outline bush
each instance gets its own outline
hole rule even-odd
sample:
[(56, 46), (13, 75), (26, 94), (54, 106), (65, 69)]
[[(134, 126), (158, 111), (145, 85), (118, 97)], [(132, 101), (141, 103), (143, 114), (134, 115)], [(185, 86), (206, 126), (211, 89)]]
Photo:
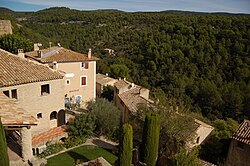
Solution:
[(114, 106), (114, 104), (105, 99), (101, 98), (100, 98), (95, 101), (91, 101), (88, 106), (88, 108), (90, 112), (91, 115), (95, 117), (96, 121), (96, 126), (97, 126), (95, 131), (99, 132), (100, 134), (104, 134), (108, 136), (112, 136), (119, 127), (120, 123), (120, 120), (121, 112), (118, 108)]
[(74, 137), (78, 137), (83, 138), (81, 137), (86, 137), (86, 138), (92, 135), (94, 130), (95, 130), (96, 125), (95, 124), (95, 117), (89, 114), (82, 113), (79, 115), (75, 116), (75, 119), (70, 123), (69, 128), (69, 135)]
[(59, 143), (51, 144), (51, 142), (47, 142), (46, 145), (47, 146), (45, 151), (42, 152), (39, 156), (43, 158), (44, 157), (57, 153), (61, 151), (62, 149), (63, 151), (64, 146), (63, 148), (63, 144)]
[(70, 148), (81, 144), (85, 143), (86, 139), (85, 137), (73, 137), (71, 136), (67, 138), (64, 144), (65, 149), (66, 148)]

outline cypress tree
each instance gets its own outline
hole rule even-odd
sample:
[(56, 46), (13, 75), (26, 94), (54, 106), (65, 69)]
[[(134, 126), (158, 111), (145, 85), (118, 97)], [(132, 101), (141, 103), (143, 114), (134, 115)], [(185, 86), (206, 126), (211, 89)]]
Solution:
[(147, 164), (149, 166), (155, 166), (157, 160), (158, 154), (159, 137), (160, 131), (160, 120), (159, 115), (152, 113), (147, 115), (145, 119), (143, 131), (142, 146), (142, 158), (143, 162)]
[(3, 166), (9, 166), (9, 159), (7, 151), (7, 146), (5, 134), (3, 126), (1, 120), (1, 116), (0, 119), (0, 165)]
[(122, 133), (120, 141), (120, 145), (119, 160), (119, 166), (131, 166), (132, 162), (132, 158), (133, 142), (133, 133), (132, 126), (129, 124), (124, 124), (122, 128)]

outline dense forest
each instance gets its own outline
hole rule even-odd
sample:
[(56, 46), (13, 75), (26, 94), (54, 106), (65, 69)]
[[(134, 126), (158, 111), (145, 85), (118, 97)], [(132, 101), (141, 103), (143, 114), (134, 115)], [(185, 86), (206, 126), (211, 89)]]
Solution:
[[(246, 15), (199, 13), (171, 11), (157, 12), (135, 12), (131, 13), (114, 10), (81, 11), (64, 8), (52, 8), (34, 12), (13, 12), (5, 9), (1, 9), (2, 13), (0, 18), (9, 18), (15, 23), (14, 32), (22, 37), (28, 39), (32, 42), (37, 42), (42, 43), (44, 47), (48, 46), (50, 41), (55, 44), (59, 43), (64, 47), (80, 52), (87, 52), (88, 48), (92, 48), (94, 54), (100, 58), (97, 67), (98, 72), (104, 73), (108, 73), (112, 76), (116, 77), (120, 76), (125, 77), (137, 84), (150, 88), (153, 97), (159, 92), (163, 91), (168, 98), (176, 98), (177, 104), (185, 105), (186, 110), (200, 113), (211, 120), (232, 118), (240, 122), (244, 119), (250, 119), (250, 16)], [(105, 48), (114, 50), (113, 54), (108, 53)]]

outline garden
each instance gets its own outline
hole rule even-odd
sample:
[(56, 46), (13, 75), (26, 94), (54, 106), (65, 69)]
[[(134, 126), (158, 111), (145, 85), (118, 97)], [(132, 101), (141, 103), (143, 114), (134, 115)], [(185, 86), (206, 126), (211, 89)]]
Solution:
[(60, 154), (56, 156), (52, 157), (47, 160), (47, 165), (50, 166), (60, 166), (62, 165), (73, 166), (77, 164), (89, 161), (95, 159), (99, 157), (102, 157), (109, 162), (109, 163), (114, 164), (117, 159), (117, 157), (111, 153), (99, 147), (93, 146), (89, 146), (88, 145), (84, 146), (78, 147), (74, 149)]

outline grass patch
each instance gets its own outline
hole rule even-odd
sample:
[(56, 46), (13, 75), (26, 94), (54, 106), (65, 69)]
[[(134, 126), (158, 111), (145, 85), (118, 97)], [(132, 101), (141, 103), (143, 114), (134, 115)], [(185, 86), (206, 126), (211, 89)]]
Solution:
[(82, 146), (66, 152), (50, 158), (49, 157), (47, 165), (50, 166), (63, 166), (61, 165), (68, 166), (74, 166), (76, 161), (79, 160), (86, 162), (87, 161), (95, 159), (102, 156), (102, 157), (106, 159), (109, 163), (114, 164), (117, 159), (117, 157), (111, 153), (99, 147), (91, 146)]

